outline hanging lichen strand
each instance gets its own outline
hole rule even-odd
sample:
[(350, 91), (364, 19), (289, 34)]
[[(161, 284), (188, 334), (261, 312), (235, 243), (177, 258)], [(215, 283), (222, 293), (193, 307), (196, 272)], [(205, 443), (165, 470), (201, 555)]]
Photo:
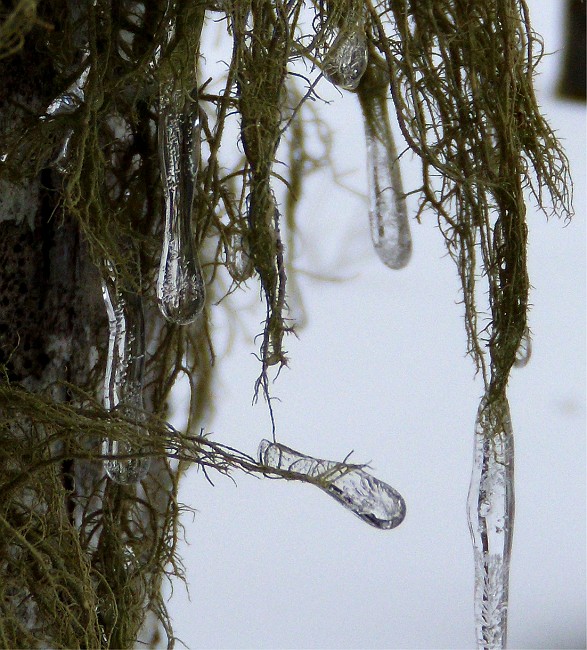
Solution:
[[(526, 263), (527, 224), (524, 191), (529, 191), (541, 207), (545, 208), (543, 189), (547, 189), (554, 211), (566, 217), (570, 214), (569, 180), (566, 157), (539, 111), (532, 86), (534, 70), (542, 45), (531, 29), (527, 6), (523, 0), (466, 1), (426, 0), (410, 3), (399, 1), (390, 3), (391, 12), (380, 14), (370, 7), (378, 49), (385, 56), (398, 120), (408, 144), (422, 159), (423, 175), (421, 213), (428, 207), (435, 211), (449, 251), (458, 267), (462, 285), (469, 350), (486, 382), (475, 431), (475, 457), (468, 509), (475, 555), (475, 601), (477, 640), (480, 648), (500, 648), (506, 645), (509, 551), (513, 530), (513, 438), (506, 393), (510, 370), (523, 356), (528, 338), (527, 317), (529, 282)], [(481, 294), (489, 297), (486, 305), (478, 304)]]
[(279, 224), (280, 216), (271, 183), (272, 169), (282, 127), (287, 66), (291, 49), (290, 34), (292, 27), (289, 23), (286, 3), (267, 0), (252, 0), (248, 2), (232, 3), (231, 23), (234, 36), (234, 59), (238, 92), (238, 106), (241, 122), (241, 138), (248, 166), (246, 182), (248, 194), (246, 205), (251, 261), (260, 278), (267, 306), (267, 319), (261, 347), (261, 357), (263, 365), (262, 384), (267, 392), (265, 367), (286, 362), (282, 345), (284, 332), (288, 329), (284, 324), (285, 290), (286, 278), (282, 243)]

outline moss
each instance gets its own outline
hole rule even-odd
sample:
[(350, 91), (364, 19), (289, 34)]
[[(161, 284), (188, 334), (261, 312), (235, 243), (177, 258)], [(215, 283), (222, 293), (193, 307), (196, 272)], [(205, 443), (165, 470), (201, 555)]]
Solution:
[[(37, 180), (42, 170), (52, 166), (58, 215), (77, 224), (93, 264), (104, 275), (106, 259), (115, 266), (120, 283), (144, 296), (149, 315), (147, 376), (151, 407), (144, 424), (154, 462), (150, 481), (135, 489), (108, 484), (101, 472), (97, 444), (104, 436), (132, 442), (138, 434), (133, 424), (103, 409), (96, 401), (105, 365), (105, 345), (84, 386), (58, 385), (68, 401), (55, 399), (55, 385), (35, 394), (5, 378), (0, 384), (0, 591), (0, 646), (9, 647), (49, 643), (55, 647), (131, 647), (149, 610), (159, 617), (172, 645), (173, 634), (159, 590), (165, 572), (182, 573), (175, 551), (178, 532), (177, 482), (182, 467), (195, 462), (204, 470), (264, 472), (252, 459), (193, 432), (211, 397), (212, 350), (208, 308), (200, 322), (182, 328), (158, 317), (153, 287), (160, 252), (162, 195), (157, 158), (157, 114), (161, 89), (172, 85), (187, 98), (199, 95), (206, 143), (198, 178), (195, 231), (210, 286), (208, 296), (223, 293), (214, 288), (234, 231), (245, 234), (267, 311), (259, 353), (261, 371), (257, 388), (269, 398), (269, 369), (287, 363), (283, 337), (292, 330), (286, 318), (287, 280), (294, 267), (285, 260), (280, 209), (275, 200), (275, 157), (282, 136), (290, 142), (290, 168), (283, 174), (291, 190), (284, 209), (290, 243), (295, 232), (297, 203), (306, 173), (330, 161), (314, 159), (306, 149), (309, 112), (291, 88), (290, 65), (301, 56), (312, 65), (321, 63), (333, 30), (343, 34), (362, 20), (370, 46), (369, 76), (359, 89), (364, 106), (389, 87), (402, 135), (423, 164), (419, 218), (429, 211), (436, 217), (461, 278), (468, 348), (485, 381), (488, 400), (501, 399), (527, 322), (529, 280), (526, 265), (526, 200), (528, 191), (542, 207), (569, 216), (571, 187), (565, 155), (538, 109), (532, 79), (542, 51), (523, 0), (392, 0), (382, 5), (366, 0), (319, 0), (312, 4), (312, 34), (302, 20), (302, 1), (242, 0), (215, 3), (195, 0), (106, 1), (20, 0), (0, 11), (0, 57), (14, 128), (2, 127), (0, 182), (22, 187)], [(206, 9), (224, 22), (233, 44), (232, 58), (218, 93), (199, 85), (200, 37)], [(174, 432), (163, 422), (170, 390), (179, 375), (189, 376), (191, 391), (187, 432)], [(225, 170), (218, 157), (233, 111), (238, 112), (244, 159)], [(64, 468), (73, 460), (84, 466), (87, 483), (73, 490)], [(76, 109), (46, 115), (51, 99), (69, 94)], [(32, 91), (22, 100), (23, 78), (36, 65), (43, 66)], [(70, 137), (69, 151), (58, 172), (54, 165), (66, 137)], [(81, 101), (70, 88), (88, 68)], [(23, 611), (34, 626), (23, 626)]]

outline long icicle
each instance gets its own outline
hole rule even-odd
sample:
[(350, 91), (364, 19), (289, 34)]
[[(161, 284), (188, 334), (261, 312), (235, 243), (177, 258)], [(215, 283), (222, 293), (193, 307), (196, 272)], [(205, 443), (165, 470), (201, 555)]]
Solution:
[[(143, 384), (145, 353), (145, 337), (142, 298), (134, 292), (121, 290), (114, 266), (109, 261), (106, 265), (107, 274), (102, 281), (103, 296), (107, 312), (109, 325), (109, 339), (104, 386), (104, 406), (109, 411), (115, 410), (122, 415), (135, 421), (139, 431), (144, 412), (143, 399)], [(141, 451), (127, 442), (107, 438), (102, 441), (102, 454), (113, 458), (104, 461), (104, 467), (107, 474), (113, 481), (123, 484), (136, 483), (146, 475), (149, 465), (149, 459), (136, 455)], [(126, 456), (134, 454), (133, 458), (117, 459), (116, 456)]]
[(161, 174), (164, 196), (164, 235), (157, 287), (157, 297), (161, 312), (169, 322), (183, 325), (193, 322), (202, 311), (205, 303), (205, 284), (193, 239), (192, 218), (194, 195), (200, 155), (200, 124), (198, 104), (178, 90), (165, 89), (161, 92), (158, 133)]
[(406, 510), (405, 501), (395, 489), (364, 471), (360, 466), (315, 458), (300, 453), (282, 444), (262, 440), (259, 446), (258, 454), (261, 465), (284, 472), (283, 477), (315, 484), (363, 521), (379, 529), (391, 529), (400, 525), (405, 518)]
[(509, 573), (509, 569), (514, 522), (514, 442), (508, 400), (504, 395), (490, 402), (484, 397), (479, 407), (475, 430), (475, 447), (474, 462), (468, 498), (468, 520), (474, 548), (475, 574), (475, 590), (474, 599), (476, 632), (478, 648), (485, 650), (497, 650), (506, 647)]
[(400, 269), (406, 266), (411, 258), (412, 244), (406, 203), (402, 183), (398, 157), (389, 120), (387, 104), (387, 87), (375, 65), (370, 65), (364, 75), (358, 87), (358, 94), (363, 114), (367, 148), (367, 164), (370, 204), (370, 222), (373, 245), (382, 262), (391, 269)]

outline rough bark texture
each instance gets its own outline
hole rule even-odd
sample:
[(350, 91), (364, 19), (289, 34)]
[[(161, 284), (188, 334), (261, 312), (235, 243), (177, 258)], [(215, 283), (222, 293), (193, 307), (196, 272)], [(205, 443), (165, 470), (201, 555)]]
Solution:
[(559, 85), (559, 92), (561, 97), (586, 101), (586, 58), (587, 54), (586, 39), (586, 12), (587, 8), (584, 0), (567, 0), (565, 36), (565, 53), (562, 73)]
[[(165, 463), (155, 463), (139, 494), (149, 505), (141, 509), (131, 525), (126, 517), (130, 490), (105, 483), (101, 462), (68, 458), (67, 437), (52, 447), (63, 458), (50, 467), (47, 492), (55, 491), (63, 498), (42, 500), (37, 486), (18, 475), (18, 488), (6, 490), (15, 471), (4, 453), (0, 459), (0, 474), (4, 476), (0, 513), (0, 602), (0, 647), (29, 647), (33, 644), (48, 647), (128, 647), (135, 641), (147, 610), (145, 603), (157, 598), (163, 567), (144, 561), (149, 579), (141, 575), (140, 585), (133, 586), (128, 568), (132, 563), (125, 554), (133, 552), (128, 540), (139, 536), (155, 545), (161, 535), (173, 485)], [(103, 371), (97, 350), (107, 347), (108, 333), (99, 274), (89, 255), (76, 221), (63, 212), (58, 201), (60, 176), (46, 166), (36, 175), (12, 181), (10, 172), (0, 179), (0, 359), (5, 385), (22, 387), (27, 393), (48, 395), (54, 404), (75, 403), (69, 386), (94, 387), (97, 400)], [(54, 74), (49, 59), (34, 48), (24, 48), (19, 54), (0, 62), (0, 155), (5, 134), (20, 128), (31, 113), (41, 113), (52, 99), (46, 91)], [(23, 416), (17, 426), (1, 425), (3, 450), (45, 430)], [(130, 592), (129, 609), (136, 609), (130, 627), (122, 610), (127, 604), (116, 592), (116, 583), (123, 580), (119, 590)], [(143, 630), (143, 638), (154, 641), (157, 635), (157, 619), (152, 615)], [(59, 612), (72, 610), (71, 598), (81, 610), (73, 616), (76, 625), (63, 624)], [(64, 576), (63, 560), (78, 563), (81, 575)], [(40, 562), (32, 576), (18, 574), (22, 566)], [(99, 438), (88, 445), (88, 453), (99, 453)], [(42, 591), (46, 582), (56, 588)], [(0, 406), (0, 416), (5, 417), (7, 409)], [(100, 517), (99, 529), (91, 531)]]

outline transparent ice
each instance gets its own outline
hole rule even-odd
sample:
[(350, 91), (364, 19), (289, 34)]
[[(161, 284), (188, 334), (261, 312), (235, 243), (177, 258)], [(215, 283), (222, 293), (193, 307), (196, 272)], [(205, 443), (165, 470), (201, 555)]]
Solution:
[(474, 601), (477, 644), (482, 649), (498, 649), (506, 647), (509, 569), (514, 520), (514, 442), (508, 400), (504, 397), (488, 402), (485, 398), (481, 403), (476, 420), (474, 462), (468, 498), (468, 520), (474, 548), (475, 574), (475, 586)]
[(403, 189), (399, 162), (389, 120), (386, 98), (382, 95), (373, 97), (369, 101), (362, 99), (367, 148), (367, 164), (370, 204), (370, 218), (371, 234), (374, 247), (383, 263), (391, 269), (400, 269), (407, 265), (411, 257), (412, 245), (407, 209)]
[(358, 26), (351, 33), (342, 32), (337, 36), (324, 57), (323, 66), (324, 75), (330, 82), (346, 90), (355, 90), (367, 68), (368, 56), (367, 40), (362, 26)]
[[(120, 289), (113, 266), (107, 262), (107, 275), (102, 282), (103, 296), (108, 316), (109, 330), (109, 338), (104, 387), (104, 405), (107, 410), (114, 411), (135, 422), (140, 431), (143, 414), (143, 384), (145, 349), (144, 325), (142, 299), (138, 294)], [(149, 463), (148, 459), (136, 457), (125, 459), (113, 459), (104, 461), (105, 472), (114, 482), (125, 484), (134, 483), (145, 477)], [(141, 450), (133, 449), (129, 443), (105, 438), (102, 444), (102, 454), (112, 456), (135, 454)]]
[(160, 168), (164, 199), (164, 233), (157, 288), (157, 296), (160, 310), (168, 321), (182, 325), (193, 322), (202, 311), (205, 303), (205, 286), (201, 269), (194, 243), (194, 235), (192, 231), (192, 216), (195, 188), (200, 156), (200, 121), (198, 103), (185, 98), (179, 91), (164, 91), (161, 96), (158, 131)]
[[(85, 97), (85, 92), (84, 90), (90, 70), (90, 66), (86, 65), (83, 69), (79, 77), (68, 87), (67, 91), (53, 100), (46, 110), (46, 114), (40, 119), (54, 118), (64, 115), (74, 113), (84, 101)], [(51, 166), (61, 173), (66, 173), (69, 164), (71, 153), (71, 144), (74, 131), (70, 128), (66, 131), (64, 139), (55, 158), (51, 162)], [(87, 51), (84, 54), (84, 60), (87, 59)]]
[(403, 498), (395, 489), (356, 466), (333, 461), (318, 459), (300, 453), (279, 443), (273, 443), (267, 440), (262, 440), (258, 450), (259, 462), (266, 467), (287, 472), (286, 478), (296, 479), (315, 484), (364, 521), (378, 529), (393, 529), (402, 523), (406, 513), (406, 506)]
[(528, 363), (531, 357), (532, 351), (532, 345), (530, 332), (529, 328), (526, 328), (523, 336), (515, 356), (514, 366), (520, 368), (525, 367)]
[(232, 278), (237, 282), (243, 282), (250, 278), (254, 269), (253, 263), (249, 253), (249, 249), (246, 237), (241, 233), (236, 232), (231, 235), (229, 244), (226, 248), (226, 266)]

